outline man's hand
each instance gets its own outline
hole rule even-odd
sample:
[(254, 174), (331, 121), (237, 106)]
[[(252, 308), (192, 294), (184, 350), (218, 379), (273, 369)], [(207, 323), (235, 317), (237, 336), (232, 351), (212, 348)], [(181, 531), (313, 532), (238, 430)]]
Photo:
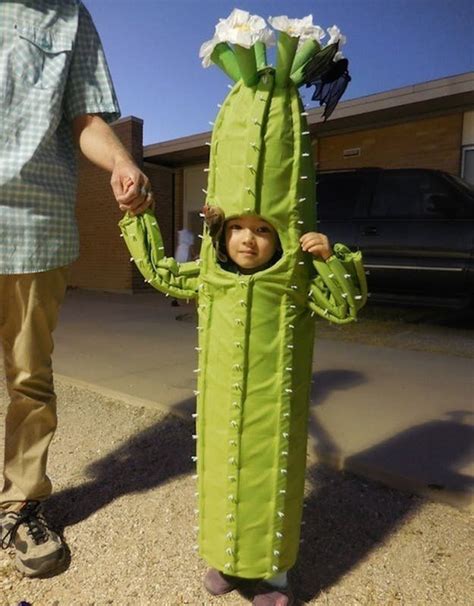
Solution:
[(149, 180), (131, 160), (121, 160), (115, 164), (112, 172), (111, 185), (113, 192), (121, 210), (128, 213), (133, 216), (141, 213), (153, 203), (153, 197)]
[(112, 173), (111, 184), (113, 192), (121, 210), (134, 215), (141, 213), (154, 202), (149, 180), (137, 166), (113, 130), (104, 121), (99, 115), (85, 114), (74, 118), (72, 124), (75, 140), (85, 157), (99, 167)]
[(318, 232), (308, 232), (301, 236), (300, 241), (301, 247), (303, 251), (311, 253), (313, 256), (322, 258), (325, 262), (333, 253), (333, 251), (326, 235)]

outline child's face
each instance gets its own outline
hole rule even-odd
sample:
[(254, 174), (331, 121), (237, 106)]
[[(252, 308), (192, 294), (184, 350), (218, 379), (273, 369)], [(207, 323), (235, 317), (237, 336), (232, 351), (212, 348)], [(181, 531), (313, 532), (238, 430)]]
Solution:
[(272, 225), (257, 216), (249, 215), (244, 215), (226, 221), (225, 226), (225, 240), (227, 253), (230, 258), (241, 270), (250, 272), (257, 269), (270, 261), (274, 255), (276, 251), (278, 241), (276, 232)]

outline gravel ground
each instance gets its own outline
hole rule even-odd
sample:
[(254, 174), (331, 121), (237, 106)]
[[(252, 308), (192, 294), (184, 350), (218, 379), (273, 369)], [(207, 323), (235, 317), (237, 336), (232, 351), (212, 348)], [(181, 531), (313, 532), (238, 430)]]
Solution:
[[(56, 489), (47, 509), (48, 516), (63, 533), (72, 555), (67, 568), (60, 575), (45, 579), (23, 579), (14, 569), (12, 553), (0, 553), (0, 606), (16, 606), (22, 599), (34, 606), (116, 606), (233, 605), (249, 604), (249, 599), (235, 592), (222, 598), (210, 598), (200, 586), (206, 565), (194, 554), (194, 484), (190, 459), (193, 450), (192, 425), (158, 411), (141, 408), (58, 382), (60, 425), (52, 447), (49, 470)], [(304, 538), (298, 563), (290, 578), (303, 603), (334, 606), (366, 605), (371, 606), (429, 606), (471, 605), (474, 592), (472, 573), (473, 533), (470, 515), (442, 504), (435, 504), (347, 474), (337, 473), (318, 466), (308, 470)], [(3, 384), (0, 396), (6, 402)]]

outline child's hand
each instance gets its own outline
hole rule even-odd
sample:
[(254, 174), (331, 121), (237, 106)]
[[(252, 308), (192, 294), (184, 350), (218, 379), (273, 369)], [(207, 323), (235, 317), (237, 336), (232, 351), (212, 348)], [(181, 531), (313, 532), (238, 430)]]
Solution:
[(311, 253), (313, 256), (322, 258), (325, 262), (333, 253), (333, 251), (326, 235), (318, 232), (307, 232), (301, 236), (300, 243), (303, 251)]

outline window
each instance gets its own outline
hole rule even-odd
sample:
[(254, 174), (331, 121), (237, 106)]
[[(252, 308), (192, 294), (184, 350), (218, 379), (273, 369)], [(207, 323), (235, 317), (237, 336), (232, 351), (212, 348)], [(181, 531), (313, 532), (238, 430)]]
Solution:
[(463, 147), (462, 168), (461, 175), (464, 180), (474, 185), (474, 146)]
[(320, 175), (317, 186), (318, 218), (323, 221), (332, 220), (350, 219), (358, 214), (360, 205), (367, 196), (366, 188), (363, 177), (361, 175), (350, 173), (330, 173)]
[(422, 212), (424, 217), (431, 219), (453, 219), (462, 214), (463, 205), (457, 190), (453, 188), (450, 182), (440, 176), (436, 173), (427, 174), (427, 179), (422, 184)]
[(434, 171), (423, 171), (403, 172), (391, 171), (380, 175), (376, 190), (376, 194), (371, 211), (371, 216), (379, 218), (401, 218), (442, 220), (460, 218), (465, 214), (463, 197), (457, 188), (447, 179), (448, 175), (442, 176)]
[(407, 217), (420, 216), (422, 208), (422, 183), (424, 175), (421, 173), (410, 174), (406, 173), (388, 173), (380, 175), (377, 186), (375, 199), (374, 199), (371, 212), (372, 216), (383, 218), (386, 217)]

